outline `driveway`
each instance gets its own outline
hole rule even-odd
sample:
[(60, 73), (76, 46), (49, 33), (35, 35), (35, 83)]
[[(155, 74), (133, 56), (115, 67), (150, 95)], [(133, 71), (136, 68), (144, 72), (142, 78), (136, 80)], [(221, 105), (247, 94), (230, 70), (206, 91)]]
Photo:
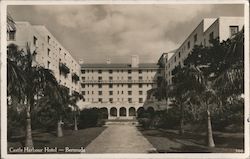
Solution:
[(101, 134), (86, 147), (86, 153), (146, 153), (154, 150), (153, 146), (149, 143), (147, 139), (140, 133), (134, 125), (108, 125), (108, 128), (104, 130)]

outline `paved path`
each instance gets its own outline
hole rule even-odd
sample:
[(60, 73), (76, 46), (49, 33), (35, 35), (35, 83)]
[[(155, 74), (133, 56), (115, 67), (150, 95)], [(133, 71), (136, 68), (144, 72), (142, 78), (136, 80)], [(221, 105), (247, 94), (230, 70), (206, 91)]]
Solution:
[(86, 153), (146, 153), (150, 151), (154, 150), (153, 146), (149, 143), (145, 137), (140, 133), (134, 125), (108, 125), (108, 127), (94, 140), (86, 147)]

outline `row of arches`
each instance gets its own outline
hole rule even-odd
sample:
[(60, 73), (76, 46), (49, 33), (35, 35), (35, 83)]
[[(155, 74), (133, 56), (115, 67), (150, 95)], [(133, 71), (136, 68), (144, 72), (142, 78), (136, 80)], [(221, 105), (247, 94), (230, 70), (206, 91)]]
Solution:
[(109, 108), (103, 107), (101, 109), (102, 113), (104, 116), (104, 118), (107, 118), (112, 117), (110, 118), (119, 117), (136, 117), (141, 116), (139, 115), (146, 111), (151, 112), (154, 112), (154, 108), (152, 107), (147, 108), (147, 110), (145, 110), (145, 108), (143, 107), (139, 107), (136, 111), (136, 108), (134, 107), (128, 107), (130, 108), (122, 107), (118, 108), (114, 107)]

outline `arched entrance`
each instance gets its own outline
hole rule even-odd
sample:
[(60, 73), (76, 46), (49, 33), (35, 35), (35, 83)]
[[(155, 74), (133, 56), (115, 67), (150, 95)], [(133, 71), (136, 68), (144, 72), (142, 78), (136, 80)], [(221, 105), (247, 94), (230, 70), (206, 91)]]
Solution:
[(136, 116), (136, 111), (134, 107), (130, 107), (129, 110), (129, 116)]
[(139, 107), (137, 110), (137, 116), (138, 118), (142, 118), (144, 113), (145, 113), (145, 111), (144, 107)]
[(119, 111), (119, 116), (126, 116), (126, 108), (125, 107), (121, 107)]
[(108, 119), (108, 109), (104, 107), (103, 106), (100, 110), (102, 120), (103, 119)]
[(113, 106), (110, 110), (110, 116), (115, 117), (117, 116), (117, 109), (114, 107)]

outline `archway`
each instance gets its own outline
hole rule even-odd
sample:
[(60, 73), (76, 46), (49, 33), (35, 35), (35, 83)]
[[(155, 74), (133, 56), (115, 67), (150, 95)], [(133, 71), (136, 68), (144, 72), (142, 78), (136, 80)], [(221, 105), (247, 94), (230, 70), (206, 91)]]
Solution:
[(136, 111), (134, 107), (130, 107), (129, 110), (129, 116), (136, 116)]
[(100, 111), (102, 119), (108, 119), (108, 109), (104, 107), (102, 107), (101, 109), (100, 107)]
[(119, 115), (122, 116), (126, 116), (126, 108), (125, 107), (121, 107), (119, 111)]
[(117, 109), (114, 107), (113, 106), (110, 110), (110, 116), (114, 116), (113, 117), (115, 116), (116, 118), (117, 114)]
[(137, 110), (137, 117), (140, 118), (144, 116), (142, 115), (146, 112), (145, 111), (144, 107), (139, 107)]

